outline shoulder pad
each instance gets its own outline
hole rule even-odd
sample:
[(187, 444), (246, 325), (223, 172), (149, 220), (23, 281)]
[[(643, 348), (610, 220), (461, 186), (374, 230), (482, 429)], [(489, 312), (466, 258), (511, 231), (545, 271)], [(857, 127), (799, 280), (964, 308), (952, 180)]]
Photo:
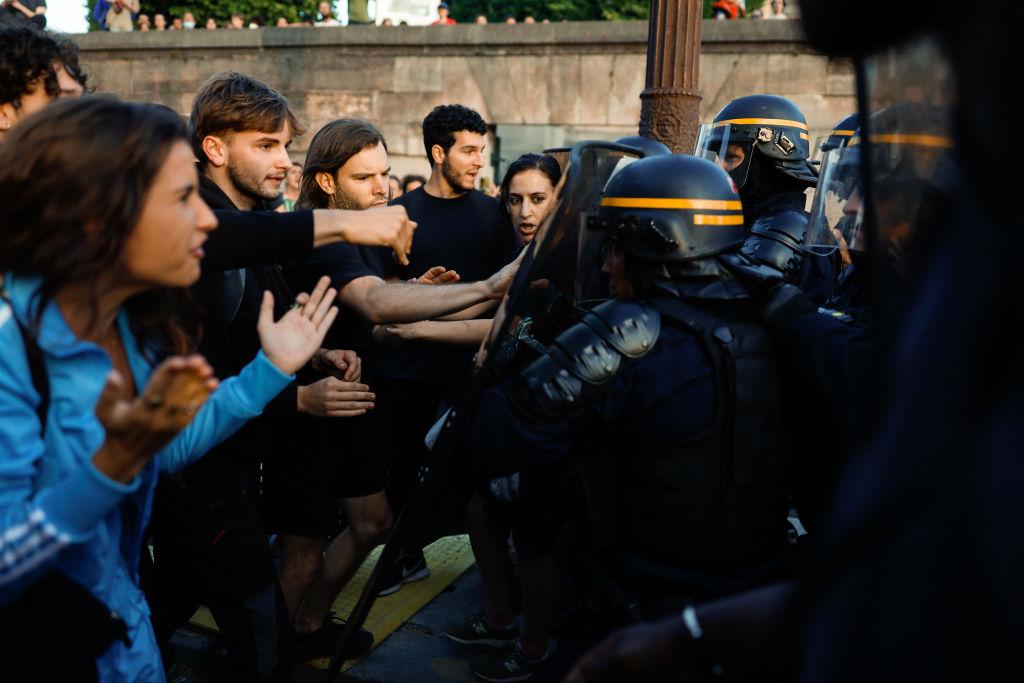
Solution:
[(660, 331), (660, 314), (654, 308), (632, 301), (614, 300), (602, 304), (586, 314), (583, 320), (562, 332), (551, 345), (547, 353), (529, 365), (521, 375), (527, 394), (520, 398), (546, 414), (563, 414), (577, 405), (598, 398), (607, 386), (624, 365), (645, 355), (653, 349)]
[(641, 357), (651, 350), (660, 333), (660, 315), (657, 310), (636, 300), (614, 299), (603, 303), (593, 309), (583, 318), (583, 322), (621, 354), (632, 359)]
[(800, 248), (804, 241), (809, 222), (809, 216), (804, 212), (786, 207), (766, 213), (757, 219), (751, 227), (751, 232), (755, 235), (761, 235), (784, 243), (792, 248)]
[(854, 319), (848, 314), (842, 311), (834, 309), (819, 307), (818, 309), (818, 313), (830, 318), (846, 323), (853, 323)]

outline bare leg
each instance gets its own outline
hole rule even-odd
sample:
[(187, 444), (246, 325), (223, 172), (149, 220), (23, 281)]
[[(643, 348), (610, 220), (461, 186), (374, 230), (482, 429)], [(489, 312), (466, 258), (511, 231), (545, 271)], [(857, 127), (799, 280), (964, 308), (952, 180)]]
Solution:
[(282, 562), (279, 572), (279, 580), (289, 616), (294, 622), (300, 604), (321, 569), (324, 539), (289, 535), (281, 535), (283, 555)]
[(385, 540), (392, 526), (392, 517), (385, 493), (381, 491), (367, 496), (342, 500), (342, 505), (349, 524), (348, 528), (333, 541), (326, 551), (320, 571), (309, 588), (294, 620), (296, 630), (302, 633), (312, 632), (319, 628), (327, 618), (334, 600), (372, 549)]
[(531, 653), (543, 653), (547, 651), (557, 599), (558, 583), (557, 565), (554, 553), (549, 550), (538, 551), (530, 548), (529, 544), (522, 541), (514, 529), (513, 536), (515, 541), (519, 563), (522, 596), (523, 620), (522, 644)]
[(465, 520), (475, 558), (484, 584), (488, 608), (501, 615), (512, 617), (515, 613), (512, 601), (513, 576), (506, 542), (503, 534), (492, 520), (487, 517), (483, 510), (483, 500), (474, 493), (466, 507)]

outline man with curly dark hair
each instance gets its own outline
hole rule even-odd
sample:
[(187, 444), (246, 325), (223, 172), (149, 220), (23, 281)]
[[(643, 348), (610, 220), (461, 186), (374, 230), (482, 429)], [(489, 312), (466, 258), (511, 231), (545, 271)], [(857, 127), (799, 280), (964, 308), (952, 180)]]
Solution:
[(0, 143), (8, 131), (21, 120), (61, 97), (77, 97), (83, 94), (87, 81), (78, 62), (78, 48), (69, 39), (48, 34), (27, 26), (0, 26)]
[[(407, 193), (392, 203), (404, 206), (411, 219), (417, 222), (416, 245), (407, 268), (394, 268), (387, 275), (407, 280), (438, 264), (457, 272), (463, 282), (483, 280), (514, 258), (517, 247), (515, 233), (497, 201), (474, 188), (483, 167), (488, 128), (482, 117), (474, 110), (456, 103), (435, 107), (422, 122), (425, 152), (432, 171), (425, 185)], [(384, 440), (389, 463), (388, 494), (393, 512), (399, 511), (409, 498), (416, 473), (424, 457), (423, 438), (436, 417), (441, 402), (453, 403), (469, 373), (474, 347), (411, 339), (377, 353), (378, 383), (378, 417), (387, 427), (377, 430)], [(396, 591), (402, 584), (429, 575), (422, 553), (415, 551), (384, 580), (384, 593)], [(488, 317), (488, 312), (475, 310), (460, 317)]]

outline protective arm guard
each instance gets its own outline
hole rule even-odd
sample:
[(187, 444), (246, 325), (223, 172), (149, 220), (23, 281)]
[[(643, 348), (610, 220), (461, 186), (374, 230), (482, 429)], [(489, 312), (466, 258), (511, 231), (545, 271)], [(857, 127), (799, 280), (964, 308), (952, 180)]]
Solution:
[(660, 315), (658, 311), (640, 302), (631, 300), (612, 300), (601, 304), (585, 314), (582, 320), (562, 332), (552, 343), (544, 354), (524, 369), (509, 393), (511, 400), (526, 412), (537, 417), (561, 418), (600, 399), (607, 391), (616, 375), (623, 369), (651, 351), (660, 333)]
[(804, 212), (793, 210), (786, 210), (761, 217), (751, 227), (751, 234), (744, 243), (741, 251), (756, 262), (768, 265), (780, 271), (787, 282), (796, 282), (800, 276), (804, 252), (803, 246), (809, 222), (808, 216)]

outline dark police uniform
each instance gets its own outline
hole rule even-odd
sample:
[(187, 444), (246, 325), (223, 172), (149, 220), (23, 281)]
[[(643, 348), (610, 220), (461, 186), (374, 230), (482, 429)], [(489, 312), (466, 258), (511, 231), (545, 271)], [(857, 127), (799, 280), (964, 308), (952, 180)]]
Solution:
[(787, 496), (777, 361), (770, 333), (756, 321), (728, 274), (714, 263), (714, 254), (739, 245), (745, 237), (740, 203), (726, 175), (712, 164), (693, 157), (668, 155), (643, 159), (626, 166), (608, 182), (600, 213), (589, 220), (590, 229), (608, 234), (630, 257), (662, 273), (655, 290), (641, 300), (613, 299), (590, 310), (556, 336), (543, 353), (482, 395), (470, 441), (482, 467), (496, 475), (539, 464), (554, 466), (583, 452), (604, 452), (611, 462), (614, 484), (606, 505), (613, 509), (614, 541), (606, 550), (610, 573), (654, 612), (679, 602), (725, 594), (774, 578), (780, 573), (786, 546)]

